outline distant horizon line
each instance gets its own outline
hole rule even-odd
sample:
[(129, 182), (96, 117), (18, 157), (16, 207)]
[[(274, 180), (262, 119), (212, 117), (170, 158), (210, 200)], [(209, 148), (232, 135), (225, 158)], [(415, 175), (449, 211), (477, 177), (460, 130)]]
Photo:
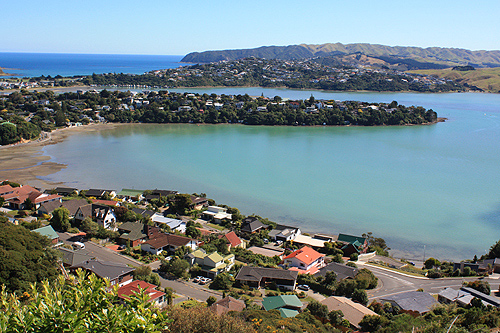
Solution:
[(127, 53), (92, 53), (70, 52), (41, 52), (19, 51), (0, 51), (0, 54), (5, 53), (17, 54), (21, 53), (28, 54), (62, 54), (83, 55), (127, 55), (148, 56), (172, 56), (183, 57), (186, 55), (170, 54), (149, 54)]

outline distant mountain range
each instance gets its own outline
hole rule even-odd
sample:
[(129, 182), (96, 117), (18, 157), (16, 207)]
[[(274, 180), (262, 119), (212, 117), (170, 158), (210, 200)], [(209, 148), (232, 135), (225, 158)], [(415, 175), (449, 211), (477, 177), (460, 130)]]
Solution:
[(364, 61), (379, 63), (379, 65), (406, 66), (406, 69), (438, 69), (460, 65), (469, 65), (479, 68), (500, 67), (500, 51), (473, 51), (464, 49), (432, 47), (428, 48), (391, 46), (360, 43), (352, 44), (329, 43), (318, 45), (311, 45), (305, 44), (285, 46), (267, 46), (251, 49), (228, 50), (197, 52), (189, 53), (180, 62), (195, 63), (205, 63), (234, 60), (249, 57), (255, 57), (269, 59), (294, 60), (317, 58), (326, 58), (343, 63), (357, 61), (363, 56)]

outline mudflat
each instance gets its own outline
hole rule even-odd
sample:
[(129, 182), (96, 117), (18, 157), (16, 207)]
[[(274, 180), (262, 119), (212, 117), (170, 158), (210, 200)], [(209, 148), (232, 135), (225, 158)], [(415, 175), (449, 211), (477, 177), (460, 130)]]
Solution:
[(23, 184), (27, 184), (33, 186), (44, 189), (51, 188), (61, 184), (43, 180), (40, 178), (57, 172), (66, 167), (67, 165), (50, 162), (50, 157), (45, 155), (42, 150), (43, 146), (58, 143), (62, 141), (70, 135), (81, 132), (87, 132), (107, 130), (120, 125), (118, 124), (91, 124), (86, 126), (70, 127), (56, 130), (41, 137), (41, 138), (33, 141), (5, 146), (0, 146), (0, 181), (4, 180), (8, 180)]

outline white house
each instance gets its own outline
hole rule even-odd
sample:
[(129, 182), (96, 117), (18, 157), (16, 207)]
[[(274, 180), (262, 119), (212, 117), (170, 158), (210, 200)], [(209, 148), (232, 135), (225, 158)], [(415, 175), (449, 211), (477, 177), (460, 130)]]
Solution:
[(221, 223), (224, 220), (232, 220), (232, 214), (227, 213), (227, 209), (222, 207), (214, 206), (209, 206), (206, 210), (202, 212), (202, 218), (208, 220), (212, 220), (217, 223)]

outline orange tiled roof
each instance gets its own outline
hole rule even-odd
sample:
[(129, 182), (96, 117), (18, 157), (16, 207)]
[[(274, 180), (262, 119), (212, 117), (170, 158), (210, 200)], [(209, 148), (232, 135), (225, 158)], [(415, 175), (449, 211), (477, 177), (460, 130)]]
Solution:
[(300, 249), (293, 252), (289, 255), (284, 258), (285, 259), (294, 258), (294, 257), (308, 265), (310, 264), (321, 257), (324, 257), (325, 255), (318, 252), (311, 248), (307, 246), (305, 246)]
[(225, 237), (229, 242), (232, 248), (233, 247), (237, 246), (242, 243), (242, 240), (238, 237), (234, 231), (232, 231), (224, 235), (220, 235), (219, 238)]
[(123, 286), (118, 289), (118, 296), (123, 299), (127, 299), (135, 293), (139, 293), (139, 289), (145, 289), (144, 293), (149, 295), (150, 297), (149, 301), (152, 301), (166, 294), (157, 290), (156, 291), (156, 286), (148, 283), (144, 281), (136, 280), (128, 284)]

